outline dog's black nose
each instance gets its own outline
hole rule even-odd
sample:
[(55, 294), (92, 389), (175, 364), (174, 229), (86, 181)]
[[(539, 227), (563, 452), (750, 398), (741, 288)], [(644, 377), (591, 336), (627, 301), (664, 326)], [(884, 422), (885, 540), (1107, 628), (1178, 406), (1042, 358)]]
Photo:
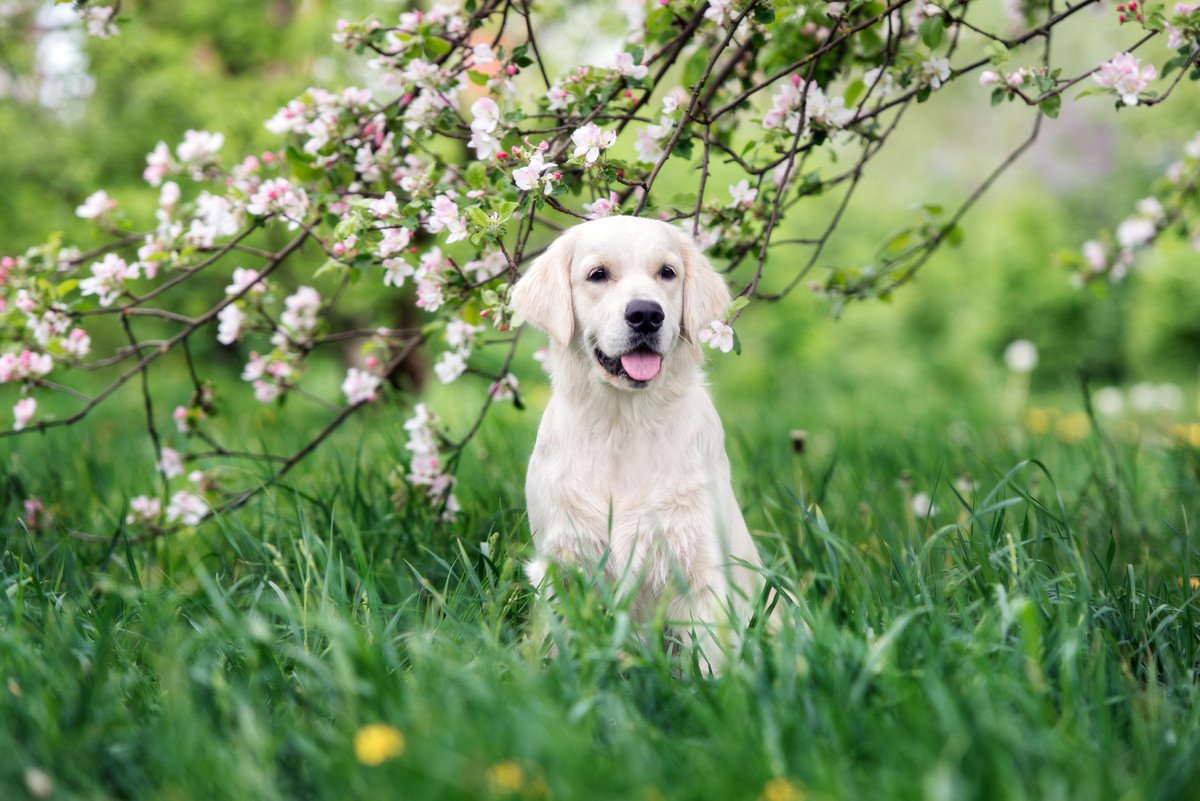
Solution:
[(638, 333), (652, 333), (658, 331), (664, 321), (665, 317), (662, 307), (657, 302), (646, 300), (634, 300), (627, 305), (625, 312), (625, 317), (629, 326)]

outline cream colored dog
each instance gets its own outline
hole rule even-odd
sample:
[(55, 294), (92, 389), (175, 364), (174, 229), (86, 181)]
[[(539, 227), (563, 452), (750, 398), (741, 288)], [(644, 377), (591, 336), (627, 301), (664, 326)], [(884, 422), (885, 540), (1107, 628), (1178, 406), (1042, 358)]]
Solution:
[(590, 569), (599, 565), (630, 599), (633, 614), (642, 620), (663, 601), (669, 625), (688, 643), (697, 637), (705, 657), (715, 669), (723, 660), (723, 643), (735, 641), (761, 588), (759, 557), (733, 493), (722, 427), (705, 385), (698, 332), (723, 314), (731, 298), (725, 283), (684, 232), (666, 223), (633, 217), (612, 217), (580, 224), (562, 234), (515, 285), (511, 302), (520, 315), (549, 334), (551, 344), (547, 361), (553, 392), (541, 422), (526, 478), (527, 509), (538, 558), (527, 567), (533, 583), (541, 584), (547, 561)]

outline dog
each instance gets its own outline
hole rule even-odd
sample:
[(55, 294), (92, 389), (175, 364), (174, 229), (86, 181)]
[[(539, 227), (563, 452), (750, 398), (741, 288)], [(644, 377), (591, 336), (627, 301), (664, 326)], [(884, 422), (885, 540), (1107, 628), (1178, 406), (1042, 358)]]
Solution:
[(669, 625), (686, 647), (695, 644), (712, 670), (718, 670), (749, 620), (762, 586), (760, 559), (734, 495), (722, 426), (706, 386), (699, 332), (724, 314), (731, 298), (726, 283), (684, 231), (662, 221), (619, 215), (581, 223), (560, 234), (514, 285), (510, 303), (519, 316), (548, 334), (551, 345), (545, 362), (553, 388), (528, 466), (525, 488), (529, 522), (537, 555), (526, 571), (545, 597), (554, 594), (543, 582), (547, 563), (602, 573), (628, 597), (633, 618), (644, 622), (663, 603)]

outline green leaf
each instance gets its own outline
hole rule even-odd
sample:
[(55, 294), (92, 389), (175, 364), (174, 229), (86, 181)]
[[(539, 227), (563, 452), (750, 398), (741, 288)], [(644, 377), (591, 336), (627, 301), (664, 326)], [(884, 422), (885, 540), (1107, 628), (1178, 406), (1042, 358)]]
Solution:
[(436, 36), (426, 36), (423, 41), (425, 54), (431, 58), (435, 58), (443, 56), (450, 52), (451, 48), (450, 43)]
[(927, 18), (920, 26), (919, 31), (920, 37), (926, 46), (932, 50), (937, 48), (942, 41), (945, 25), (942, 14), (938, 14)]
[(752, 17), (754, 21), (764, 25), (769, 24), (775, 20), (775, 12), (770, 6), (762, 5), (757, 5), (752, 12)]
[(1041, 111), (1051, 118), (1057, 118), (1062, 105), (1061, 94), (1057, 94), (1046, 98), (1039, 105)]
[(740, 311), (749, 305), (750, 301), (746, 296), (738, 296), (730, 303), (726, 310), (725, 319), (727, 319)]
[(847, 107), (853, 106), (865, 90), (865, 84), (862, 79), (855, 78), (847, 87), (844, 94), (844, 102)]
[(991, 95), (990, 102), (993, 107), (999, 105), (1004, 99), (1007, 91), (1003, 88), (997, 87), (999, 88), (994, 89)]
[(481, 86), (485, 85), (489, 79), (488, 76), (475, 70), (468, 70), (468, 76), (471, 82), (476, 85)]
[(1001, 66), (1010, 60), (1011, 54), (1009, 49), (1003, 42), (992, 42), (984, 48), (983, 53), (987, 55), (993, 65), (997, 66)]

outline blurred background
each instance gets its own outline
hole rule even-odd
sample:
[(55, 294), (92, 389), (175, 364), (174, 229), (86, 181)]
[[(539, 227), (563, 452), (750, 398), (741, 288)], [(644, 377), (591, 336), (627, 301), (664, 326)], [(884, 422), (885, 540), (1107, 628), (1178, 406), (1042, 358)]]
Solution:
[[(1141, 443), (1164, 444), (1198, 435), (1196, 384), (1200, 347), (1198, 255), (1188, 244), (1167, 238), (1122, 283), (1076, 288), (1055, 256), (1120, 223), (1197, 131), (1196, 105), (1184, 96), (1154, 108), (1114, 109), (1110, 98), (1068, 96), (1058, 120), (1046, 120), (1039, 141), (966, 217), (962, 245), (942, 248), (911, 284), (885, 300), (851, 305), (835, 318), (827, 301), (801, 287), (778, 305), (754, 303), (738, 323), (743, 353), (711, 356), (714, 390), (734, 442), (735, 465), (767, 450), (787, 452), (791, 430), (804, 428), (813, 458), (831, 458), (840, 442), (882, 433), (966, 443), (968, 431), (987, 431), (1019, 454), (1031, 439), (1070, 447), (1088, 435), (1081, 376), (1095, 389), (1110, 387), (1101, 410)], [(85, 249), (102, 240), (73, 210), (92, 192), (102, 187), (136, 217), (150, 221), (158, 193), (141, 180), (146, 155), (160, 139), (174, 145), (188, 128), (223, 131), (225, 160), (279, 146), (262, 122), (308, 85), (344, 86), (373, 80), (360, 58), (330, 41), (337, 18), (396, 14), (405, 4), (337, 0), (143, 0), (124, 3), (120, 34), (108, 40), (86, 37), (67, 6), (7, 0), (0, 13), (0, 254), (18, 253), (58, 232)], [(1024, 138), (1033, 117), (1029, 108), (1008, 103), (995, 111), (973, 75), (949, 85), (908, 118), (874, 163), (820, 266), (862, 263), (891, 231), (911, 221), (921, 203), (957, 204)], [(548, 30), (562, 65), (615, 49), (625, 25), (617, 4), (567, 5)], [(531, 353), (537, 343), (531, 335), (517, 367), (529, 411), (500, 410), (466, 471), (487, 470), (488, 448), (527, 448), (548, 390)], [(1134, 38), (1101, 9), (1082, 14), (1057, 35), (1056, 62), (1072, 75), (1106, 59)], [(88, 435), (66, 435), (103, 461), (104, 443), (128, 430), (121, 419), (137, 396), (119, 396)], [(430, 402), (449, 422), (463, 424), (475, 414), (480, 388), (444, 388), (428, 381)], [(798, 207), (776, 238), (812, 236), (837, 201), (829, 196)], [(212, 341), (200, 359), (234, 383), (245, 357)], [(1016, 339), (1033, 342), (1039, 358), (1030, 373), (1010, 370), (1003, 353)], [(768, 263), (768, 291), (791, 275), (789, 250), (779, 246)], [(268, 441), (283, 417), (280, 409), (255, 408), (254, 436)], [(966, 456), (925, 469), (948, 477), (972, 470)], [(731, 170), (709, 182), (715, 198), (738, 178)], [(325, 381), (334, 396), (345, 364), (329, 364)], [(147, 469), (129, 481), (128, 492), (142, 491), (152, 463), (147, 443)], [(178, 403), (188, 395), (180, 363), (179, 372)], [(499, 365), (500, 354), (480, 354), (485, 366)], [(369, 414), (392, 419), (395, 411), (372, 409)], [(298, 276), (319, 262), (295, 264)], [(504, 480), (516, 493), (520, 476)]]

